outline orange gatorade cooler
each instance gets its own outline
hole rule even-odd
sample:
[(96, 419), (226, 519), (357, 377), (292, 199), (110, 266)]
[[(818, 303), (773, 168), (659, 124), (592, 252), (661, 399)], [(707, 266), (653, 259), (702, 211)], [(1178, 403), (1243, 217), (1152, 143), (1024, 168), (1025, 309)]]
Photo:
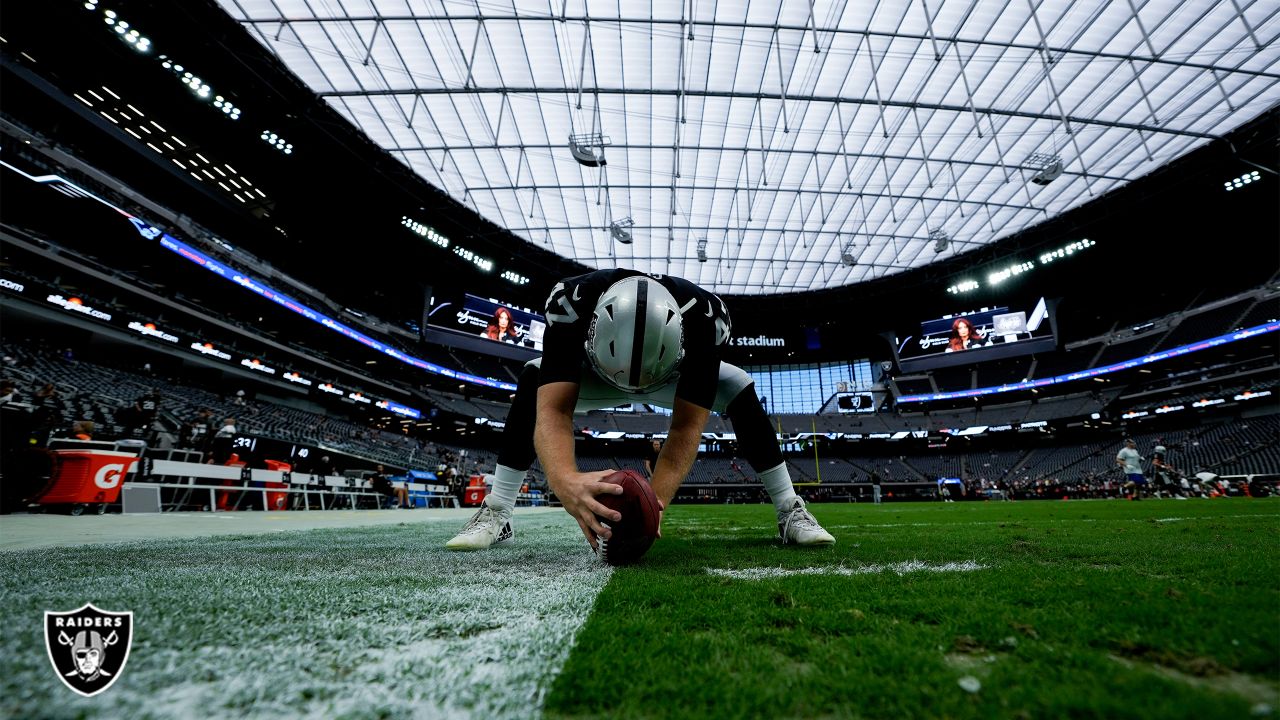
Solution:
[(134, 469), (139, 457), (133, 453), (99, 450), (53, 450), (56, 460), (50, 489), (35, 501), (42, 505), (69, 504), (112, 504), (118, 501), (121, 485), (126, 475)]
[(465, 489), (463, 500), (465, 506), (480, 506), (487, 494), (487, 489), (483, 475), (472, 475), (469, 479), (468, 485)]
[[(284, 510), (288, 508), (288, 492), (266, 492), (266, 510)], [(286, 472), (291, 472), (291, 464), (286, 462), (268, 459), (264, 461), (267, 470)], [(285, 489), (287, 485), (282, 482), (266, 482), (261, 484), (267, 488)]]
[[(216, 509), (219, 511), (226, 511), (228, 503), (233, 497), (233, 495), (238, 497), (240, 491), (217, 491)], [(232, 452), (224, 466), (243, 468), (247, 464), (241, 461), (238, 454)], [(239, 481), (231, 480), (225, 480), (220, 484), (229, 487), (240, 485)]]

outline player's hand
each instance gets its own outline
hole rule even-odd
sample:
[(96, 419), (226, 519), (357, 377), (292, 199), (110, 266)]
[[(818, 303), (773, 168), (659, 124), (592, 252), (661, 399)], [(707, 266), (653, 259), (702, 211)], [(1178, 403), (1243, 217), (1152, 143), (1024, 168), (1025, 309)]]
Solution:
[(603, 482), (604, 478), (614, 474), (617, 470), (604, 470), (581, 473), (573, 473), (557, 478), (549, 478), (548, 482), (565, 509), (576, 521), (592, 548), (596, 549), (598, 537), (610, 538), (612, 532), (602, 524), (598, 516), (614, 522), (621, 520), (621, 514), (606, 507), (595, 499), (596, 494), (623, 494), (623, 489), (621, 485)]

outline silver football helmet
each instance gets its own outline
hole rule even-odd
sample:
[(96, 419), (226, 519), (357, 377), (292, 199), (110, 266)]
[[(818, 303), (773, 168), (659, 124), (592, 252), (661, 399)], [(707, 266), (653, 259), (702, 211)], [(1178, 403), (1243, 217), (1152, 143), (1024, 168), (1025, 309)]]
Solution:
[(684, 357), (682, 319), (679, 305), (669, 291), (653, 278), (645, 276), (631, 276), (613, 284), (599, 297), (586, 337), (586, 351), (595, 371), (606, 383), (627, 393), (643, 394), (655, 390), (670, 381)]

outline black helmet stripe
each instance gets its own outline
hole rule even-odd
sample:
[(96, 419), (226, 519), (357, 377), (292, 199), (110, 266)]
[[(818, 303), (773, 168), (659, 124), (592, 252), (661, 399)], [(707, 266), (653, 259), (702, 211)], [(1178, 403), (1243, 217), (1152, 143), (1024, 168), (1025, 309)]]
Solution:
[(637, 287), (637, 303), (629, 372), (629, 385), (637, 388), (640, 384), (640, 377), (644, 352), (645, 329), (647, 316), (648, 288), (648, 281), (642, 278)]

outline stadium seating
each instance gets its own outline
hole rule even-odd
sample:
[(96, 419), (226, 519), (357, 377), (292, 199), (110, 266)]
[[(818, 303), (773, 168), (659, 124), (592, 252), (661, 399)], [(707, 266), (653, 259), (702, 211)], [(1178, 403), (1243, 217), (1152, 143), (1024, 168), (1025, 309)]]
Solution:
[(1164, 350), (1224, 334), (1239, 326), (1238, 321), (1254, 303), (1254, 298), (1248, 298), (1235, 300), (1211, 309), (1184, 316), (1178, 325), (1159, 341), (1154, 351)]

